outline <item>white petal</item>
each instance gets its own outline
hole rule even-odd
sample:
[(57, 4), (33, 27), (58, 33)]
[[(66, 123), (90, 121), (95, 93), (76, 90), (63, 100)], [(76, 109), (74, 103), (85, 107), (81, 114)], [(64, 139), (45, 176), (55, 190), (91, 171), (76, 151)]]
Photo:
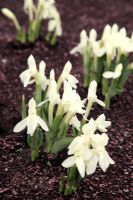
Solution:
[(76, 160), (76, 165), (81, 176), (82, 177), (86, 176), (85, 175), (85, 165), (82, 157), (77, 157)]
[(37, 116), (35, 115), (29, 115), (27, 119), (27, 126), (28, 130), (27, 128), (27, 134), (30, 134), (32, 136), (34, 133), (37, 127)]
[(24, 85), (25, 88), (30, 82), (31, 76), (31, 75), (29, 71), (29, 70), (30, 69), (26, 70), (19, 75), (20, 78)]
[(75, 163), (75, 157), (74, 156), (70, 156), (72, 157), (68, 157), (64, 162), (63, 160), (62, 166), (66, 168), (72, 167)]
[(52, 20), (49, 21), (48, 26), (48, 31), (52, 32), (52, 30), (53, 32), (56, 26), (56, 21), (52, 19)]
[(31, 71), (34, 73), (36, 72), (36, 63), (34, 58), (33, 55), (30, 55), (28, 58), (28, 65)]
[(70, 83), (70, 84), (75, 90), (77, 88), (76, 84), (79, 82), (73, 75), (69, 74), (67, 78), (69, 83)]
[(121, 74), (123, 67), (122, 63), (121, 65), (120, 63), (118, 66), (117, 64), (114, 75), (114, 79), (119, 78)]
[(109, 79), (109, 78), (113, 78), (114, 76), (114, 72), (110, 71), (107, 71), (103, 73), (103, 77)]
[(18, 123), (16, 125), (13, 130), (13, 132), (19, 132), (26, 128), (27, 124), (27, 118), (24, 119)]
[(90, 160), (88, 161), (86, 171), (87, 175), (93, 174), (96, 170), (97, 165), (98, 161), (98, 155), (94, 153), (94, 154)]
[(29, 107), (29, 111), (28, 109), (29, 114), (36, 114), (36, 103), (34, 99), (35, 98), (31, 98), (29, 101), (28, 105)]
[(46, 67), (46, 63), (42, 60), (39, 64), (39, 72), (43, 75), (44, 75)]
[(97, 83), (94, 79), (94, 81), (91, 81), (88, 91), (88, 99), (91, 98), (95, 97), (96, 95), (97, 87)]
[(48, 131), (48, 127), (45, 121), (43, 120), (38, 116), (37, 117), (37, 121), (39, 125), (40, 125), (43, 130)]
[(70, 122), (70, 125), (73, 125), (76, 129), (80, 131), (80, 122), (76, 116), (74, 116)]
[(84, 135), (86, 135), (90, 134), (91, 135), (95, 132), (96, 128), (95, 122), (93, 118), (92, 117), (89, 121), (89, 123), (88, 123), (84, 125), (83, 124), (82, 130)]
[(105, 103), (102, 101), (98, 99), (97, 98), (96, 102), (103, 107), (105, 107)]

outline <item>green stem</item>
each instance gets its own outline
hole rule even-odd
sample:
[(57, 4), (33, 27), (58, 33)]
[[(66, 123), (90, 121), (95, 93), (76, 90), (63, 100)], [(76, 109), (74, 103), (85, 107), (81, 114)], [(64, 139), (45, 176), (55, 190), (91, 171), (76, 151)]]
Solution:
[[(36, 84), (35, 88), (36, 86), (35, 91), (35, 98), (36, 104), (39, 104), (42, 100), (42, 89), (40, 84)], [(37, 111), (37, 113), (40, 117), (41, 113), (41, 108), (38, 108)]]
[(105, 103), (107, 109), (109, 109), (110, 105), (110, 101), (111, 99), (109, 95), (107, 94), (106, 94), (104, 99), (104, 103)]
[(22, 95), (22, 111), (21, 115), (22, 119), (26, 118), (27, 114), (26, 108), (25, 95)]
[(87, 50), (85, 50), (83, 56), (83, 65), (84, 79), (84, 87), (87, 87), (89, 84), (89, 70), (90, 66), (89, 65), (90, 63), (89, 54)]
[(93, 100), (90, 99), (88, 102), (88, 103), (85, 114), (84, 115), (83, 119), (81, 123), (83, 126), (85, 124), (86, 120), (87, 119), (89, 115), (93, 104)]
[(49, 122), (49, 126), (52, 127), (53, 121), (53, 116), (54, 108), (54, 104), (50, 103), (49, 102), (48, 112)]
[(77, 190), (79, 183), (81, 179), (81, 178), (78, 171), (76, 166), (71, 167), (69, 170), (68, 168), (67, 175), (67, 182), (65, 186), (64, 193), (65, 197), (66, 196), (70, 195)]
[(69, 113), (71, 112), (67, 113), (63, 120), (62, 121), (60, 128), (60, 130), (57, 137), (58, 138), (64, 137), (66, 133), (69, 123), (73, 116), (73, 113)]

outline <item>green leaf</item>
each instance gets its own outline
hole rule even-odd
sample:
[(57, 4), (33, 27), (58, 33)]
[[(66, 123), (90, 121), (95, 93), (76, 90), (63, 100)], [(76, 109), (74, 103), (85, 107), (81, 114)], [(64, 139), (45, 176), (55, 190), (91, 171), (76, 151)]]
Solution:
[(39, 150), (33, 150), (35, 149), (31, 150), (31, 160), (34, 161), (39, 155)]
[(34, 42), (39, 36), (40, 28), (40, 21), (39, 20), (35, 20), (31, 22), (29, 26), (28, 35), (28, 39), (30, 42)]
[(21, 115), (22, 119), (26, 118), (27, 116), (27, 112), (25, 99), (25, 95), (22, 95), (22, 110)]
[(74, 138), (72, 137), (65, 137), (60, 139), (59, 139), (55, 141), (51, 151), (52, 153), (56, 154), (60, 151), (67, 147), (72, 141)]
[(24, 43), (26, 42), (26, 33), (20, 30), (20, 31), (17, 32), (17, 34), (16, 38), (19, 42)]
[(36, 129), (36, 130), (33, 135), (33, 136), (28, 135), (27, 138), (28, 145), (29, 145), (31, 149), (38, 150), (42, 144), (43, 142), (43, 135), (40, 129)]

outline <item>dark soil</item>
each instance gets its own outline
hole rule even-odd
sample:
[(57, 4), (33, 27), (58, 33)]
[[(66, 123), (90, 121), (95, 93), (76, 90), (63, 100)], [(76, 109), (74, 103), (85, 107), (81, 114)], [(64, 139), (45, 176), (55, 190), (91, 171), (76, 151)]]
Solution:
[[(13, 134), (13, 127), (20, 119), (21, 94), (26, 93), (29, 99), (32, 94), (32, 89), (28, 87), (24, 90), (22, 85), (18, 76), (27, 66), (27, 57), (32, 53), (38, 62), (43, 58), (47, 64), (47, 75), (53, 66), (58, 75), (68, 59), (73, 63), (73, 73), (80, 81), (78, 92), (84, 97), (88, 94), (82, 85), (82, 62), (80, 56), (72, 56), (68, 53), (76, 44), (79, 40), (79, 33), (83, 28), (88, 31), (92, 28), (96, 28), (100, 35), (104, 26), (108, 23), (112, 24), (116, 23), (127, 28), (129, 35), (133, 30), (133, 0), (96, 0), (57, 0), (57, 6), (61, 14), (64, 32), (62, 37), (59, 39), (59, 43), (54, 49), (43, 41), (43, 37), (46, 32), (46, 27), (44, 26), (39, 40), (33, 45), (29, 45), (23, 46), (15, 42), (15, 34), (13, 25), (4, 17), (0, 13), (0, 132), (1, 136), (0, 143), (1, 150), (0, 151), (0, 178), (1, 182), (0, 189), (0, 195), (3, 200), (50, 200), (59, 200), (66, 199), (58, 192), (59, 182), (59, 177), (67, 171), (60, 166), (63, 159), (61, 155), (56, 159), (50, 155), (51, 167), (45, 166), (46, 162), (45, 155), (41, 153), (39, 159), (32, 163), (30, 159), (30, 151), (26, 141), (26, 132)], [(133, 76), (130, 76), (123, 93), (120, 97), (115, 97), (112, 101), (110, 110), (104, 111), (96, 105), (95, 117), (100, 113), (104, 112), (108, 118), (112, 123), (109, 133), (110, 141), (108, 151), (116, 164), (112, 166), (104, 173), (98, 168), (96, 173), (88, 177), (82, 181), (77, 192), (67, 199), (76, 200), (80, 199), (101, 200), (120, 200), (133, 199), (131, 191), (132, 152), (133, 114)], [(7, 7), (14, 11), (23, 25), (27, 22), (22, 9), (23, 1), (13, 0), (0, 0), (0, 8)]]

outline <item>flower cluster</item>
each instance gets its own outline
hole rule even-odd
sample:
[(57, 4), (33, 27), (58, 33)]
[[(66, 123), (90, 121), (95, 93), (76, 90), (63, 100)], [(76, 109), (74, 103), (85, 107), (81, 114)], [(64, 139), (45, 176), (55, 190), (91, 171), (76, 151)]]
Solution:
[(23, 43), (27, 42), (25, 41), (33, 42), (39, 37), (40, 29), (42, 20), (47, 19), (48, 21), (48, 33), (46, 37), (46, 40), (50, 42), (53, 46), (56, 42), (57, 38), (58, 37), (62, 35), (62, 27), (61, 22), (60, 15), (56, 7), (55, 6), (55, 1), (53, 0), (38, 0), (37, 6), (36, 4), (34, 4), (33, 0), (24, 0), (24, 11), (26, 15), (28, 15), (29, 20), (29, 24), (27, 32), (23, 31), (23, 30), (17, 19), (15, 15), (12, 11), (7, 8), (4, 8), (1, 10), (4, 15), (12, 21), (16, 29), (17, 33), (17, 40), (18, 40)]
[[(97, 34), (96, 30), (92, 29), (89, 34), (89, 37), (87, 34), (85, 30), (82, 30), (80, 34), (80, 42), (76, 47), (72, 49), (70, 53), (72, 54), (79, 53), (83, 56), (84, 70), (84, 86), (88, 86), (89, 84), (92, 80), (96, 80), (98, 83), (102, 83), (102, 92), (105, 97), (105, 103), (108, 108), (110, 104), (110, 98), (122, 92), (125, 83), (128, 77), (128, 76), (132, 70), (131, 64), (128, 64), (128, 56), (130, 52), (133, 52), (133, 36), (131, 36), (131, 38), (127, 36), (126, 29), (124, 28), (119, 29), (118, 25), (116, 24), (115, 24), (111, 27), (110, 25), (106, 25), (103, 31), (103, 33), (101, 39), (97, 40)], [(111, 81), (107, 79), (112, 79), (112, 83)]]
[[(69, 146), (68, 148), (69, 150), (67, 154), (71, 156), (65, 160), (62, 164), (65, 168), (69, 168), (76, 164), (77, 167), (81, 177), (85, 177), (85, 172), (88, 176), (89, 175), (95, 172), (97, 164), (99, 163), (99, 165), (104, 172), (105, 172), (109, 165), (110, 164), (114, 164), (114, 161), (111, 159), (106, 150), (105, 147), (108, 143), (108, 139), (109, 139), (106, 133), (107, 131), (106, 127), (110, 126), (111, 122), (107, 121), (105, 121), (105, 114), (101, 114), (95, 121), (92, 117), (88, 123), (82, 126), (82, 133), (81, 135), (76, 137)], [(100, 135), (99, 133), (94, 134), (96, 130), (103, 132), (105, 132)]]
[[(104, 108), (105, 103), (98, 99), (96, 92), (97, 92), (97, 84), (95, 80), (90, 83), (87, 98), (82, 100), (76, 89), (78, 81), (71, 73), (72, 65), (69, 60), (65, 65), (60, 76), (56, 79), (54, 68), (50, 72), (49, 77), (46, 76), (45, 71), (46, 65), (43, 59), (39, 64), (39, 70), (36, 64), (35, 58), (31, 54), (28, 59), (28, 68), (20, 74), (20, 78), (23, 85), (25, 87), (34, 83), (35, 85), (35, 89), (34, 96), (29, 100), (27, 112), (27, 107), (24, 96), (22, 99), (22, 119), (14, 128), (14, 132), (19, 132), (26, 128), (27, 128), (27, 141), (31, 150), (31, 159), (34, 160), (39, 156), (39, 152), (41, 145), (45, 146), (46, 153), (52, 153), (56, 154), (60, 151), (67, 147), (69, 148), (68, 154), (70, 157), (65, 160), (62, 164), (65, 168), (70, 168), (67, 178), (67, 184), (61, 181), (60, 185), (64, 184), (62, 192), (67, 195), (71, 193), (76, 187), (75, 182), (78, 183), (79, 179), (91, 174), (94, 173), (98, 163), (104, 172), (108, 168), (109, 164), (114, 164), (114, 161), (109, 156), (105, 148), (108, 143), (107, 128), (110, 126), (111, 122), (106, 120), (104, 114), (101, 114), (95, 121), (92, 117), (88, 123), (88, 117), (95, 102)], [(71, 178), (71, 175), (77, 173), (77, 177)], [(102, 134), (97, 133), (97, 131), (102, 132)], [(68, 133), (71, 129), (71, 135)]]

